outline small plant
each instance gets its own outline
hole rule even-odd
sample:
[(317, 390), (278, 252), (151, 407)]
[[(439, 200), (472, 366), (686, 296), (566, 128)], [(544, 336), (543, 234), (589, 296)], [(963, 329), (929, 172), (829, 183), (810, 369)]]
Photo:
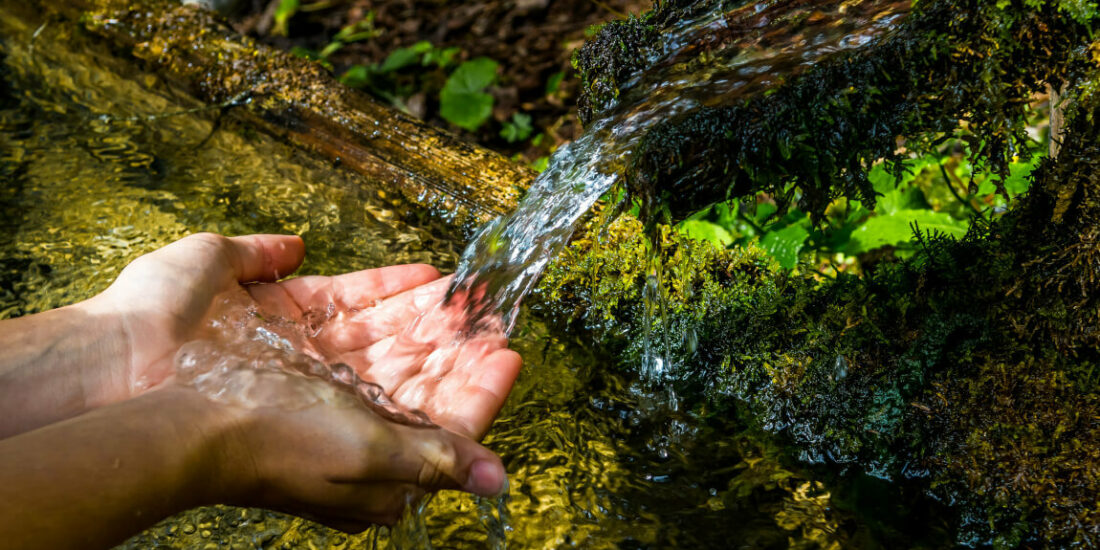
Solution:
[[(421, 90), (438, 89), (439, 84), (432, 84), (443, 79), (434, 73), (445, 72), (453, 66), (460, 52), (460, 48), (439, 48), (426, 41), (420, 41), (410, 46), (396, 49), (389, 54), (382, 62), (369, 65), (354, 65), (345, 71), (338, 79), (346, 85), (366, 90), (374, 95), (387, 101), (398, 108), (407, 111), (403, 99)], [(432, 71), (417, 75), (401, 74), (411, 67), (427, 68), (434, 67)]]
[(475, 131), (488, 120), (491, 114), (494, 101), (493, 96), (485, 92), (486, 88), (496, 81), (498, 65), (494, 60), (483, 57), (464, 62), (458, 66), (448, 79), (440, 93), (440, 115), (449, 122), (470, 131)]
[(513, 113), (511, 120), (503, 122), (503, 127), (499, 135), (510, 143), (520, 142), (526, 140), (531, 134), (533, 130), (531, 116), (524, 113)]
[(317, 11), (331, 7), (335, 2), (332, 0), (322, 0), (308, 4), (301, 4), (299, 0), (281, 0), (274, 15), (274, 25), (271, 31), (271, 35), (276, 36), (287, 36), (289, 29), (289, 21), (293, 16), (299, 12), (306, 12)]
[(356, 42), (375, 38), (382, 33), (374, 27), (374, 11), (368, 11), (365, 17), (359, 22), (343, 27), (326, 47), (321, 50), (319, 54), (320, 58), (327, 60), (334, 53), (348, 44)]

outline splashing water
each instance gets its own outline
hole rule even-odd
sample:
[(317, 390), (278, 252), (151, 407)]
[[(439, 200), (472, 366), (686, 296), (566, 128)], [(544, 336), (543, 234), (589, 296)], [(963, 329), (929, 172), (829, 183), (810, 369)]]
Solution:
[[(909, 2), (879, 0), (864, 2), (818, 2), (791, 9), (786, 3), (758, 4), (751, 9), (709, 13), (696, 20), (684, 20), (665, 31), (643, 64), (652, 68), (622, 86), (620, 98), (580, 138), (557, 151), (514, 213), (494, 220), (481, 229), (464, 252), (450, 293), (476, 297), (467, 304), (474, 334), (479, 330), (478, 320), (502, 318), (507, 333), (514, 326), (520, 302), (531, 291), (547, 264), (565, 248), (583, 216), (618, 182), (639, 141), (655, 124), (707, 107), (732, 104), (768, 88), (832, 54), (865, 45), (891, 28), (909, 10)], [(644, 289), (646, 326), (658, 317), (666, 329), (663, 347), (667, 352), (667, 320), (663, 276), (656, 243), (650, 243), (650, 272)], [(643, 373), (652, 378), (668, 372), (672, 367), (646, 334)]]

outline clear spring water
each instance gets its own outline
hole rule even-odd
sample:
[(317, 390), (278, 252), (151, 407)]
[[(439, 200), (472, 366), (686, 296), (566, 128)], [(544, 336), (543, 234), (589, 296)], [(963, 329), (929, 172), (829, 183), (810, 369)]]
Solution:
[[(514, 325), (521, 301), (533, 288), (548, 263), (566, 246), (583, 216), (618, 182), (640, 139), (657, 123), (685, 115), (702, 107), (735, 104), (835, 53), (862, 46), (888, 31), (908, 12), (909, 2), (880, 0), (861, 2), (812, 2), (790, 10), (782, 3), (759, 3), (742, 12), (719, 12), (680, 22), (664, 32), (644, 64), (652, 68), (622, 86), (620, 98), (575, 141), (557, 150), (515, 211), (484, 226), (462, 254), (452, 291), (483, 295), (474, 317), (503, 315), (507, 327)], [(654, 261), (645, 295), (647, 321), (665, 317), (659, 263)], [(672, 367), (662, 356), (661, 347), (647, 337), (645, 366), (640, 370), (652, 379)]]
[[(426, 502), (415, 526), (350, 536), (301, 519), (259, 509), (204, 507), (169, 518), (124, 543), (121, 548), (397, 548), (399, 542), (426, 538), (436, 548), (484, 548), (503, 533), (509, 548), (824, 548), (939, 547), (935, 535), (948, 527), (925, 509), (907, 507), (891, 486), (870, 478), (840, 479), (828, 471), (799, 469), (784, 460), (781, 447), (744, 429), (730, 413), (675, 409), (592, 346), (528, 316), (514, 318), (512, 345), (524, 357), (525, 369), (485, 444), (502, 455), (512, 480), (502, 519), (498, 504), (447, 491)], [(212, 134), (214, 112), (146, 118), (195, 108), (196, 104), (158, 79), (115, 60), (58, 22), (44, 28), (32, 48), (28, 39), (40, 24), (0, 13), (0, 259), (0, 318), (33, 313), (86, 298), (105, 288), (128, 261), (191, 232), (203, 230), (227, 233), (282, 232), (302, 234), (309, 250), (302, 274), (332, 274), (401, 262), (428, 262), (449, 270), (456, 265), (463, 243), (408, 206), (383, 198), (356, 178), (230, 121)]]

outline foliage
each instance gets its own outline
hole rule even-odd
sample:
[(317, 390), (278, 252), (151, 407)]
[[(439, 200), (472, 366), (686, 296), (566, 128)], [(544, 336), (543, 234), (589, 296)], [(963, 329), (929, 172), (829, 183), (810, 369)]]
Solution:
[[(956, 510), (961, 545), (998, 547), (1089, 547), (1100, 543), (1100, 427), (1100, 331), (1100, 299), (1094, 291), (1100, 272), (1100, 133), (1093, 121), (1100, 115), (1100, 48), (1092, 39), (1095, 5), (1077, 0), (922, 1), (897, 31), (868, 49), (839, 56), (738, 105), (711, 108), (672, 120), (648, 135), (627, 176), (635, 194), (677, 220), (695, 211), (676, 233), (622, 219), (597, 238), (596, 229), (574, 242), (544, 281), (545, 310), (599, 333), (627, 367), (639, 364), (645, 341), (666, 343), (673, 376), (661, 382), (702, 389), (714, 406), (781, 437), (802, 462), (838, 464), (884, 478), (903, 479)], [(615, 49), (615, 27), (608, 26), (580, 64), (594, 116), (647, 61), (640, 48)], [(1037, 153), (1026, 137), (1030, 101), (1047, 83), (1067, 85), (1069, 130), (1057, 162)], [(859, 278), (842, 271), (825, 280), (808, 270), (782, 270), (799, 248), (822, 255), (871, 255), (892, 249), (901, 261), (882, 263)], [(661, 264), (668, 317), (649, 321), (640, 295), (655, 260)], [(670, 0), (642, 20), (657, 29), (720, 2)], [(642, 234), (661, 238), (657, 260), (648, 259)]]
[(513, 114), (511, 121), (504, 122), (500, 135), (510, 143), (520, 142), (527, 139), (531, 134), (533, 130), (531, 116), (524, 113), (517, 112)]
[(288, 20), (298, 11), (300, 4), (300, 0), (281, 0), (276, 10), (274, 17), (274, 26), (271, 33), (276, 36), (288, 36)]
[(440, 93), (440, 114), (448, 121), (467, 130), (474, 131), (487, 121), (492, 112), (493, 98), (490, 94), (485, 93), (485, 89), (496, 80), (498, 64), (490, 59), (482, 57), (461, 63), (448, 79)]
[(1020, 159), (1010, 164), (1007, 178), (988, 171), (976, 171), (967, 159), (965, 141), (953, 140), (943, 144), (943, 151), (905, 160), (901, 174), (896, 174), (883, 163), (876, 163), (867, 175), (878, 197), (873, 211), (868, 209), (859, 201), (840, 199), (831, 204), (821, 226), (814, 225), (807, 214), (795, 208), (780, 216), (773, 200), (761, 194), (749, 202), (718, 203), (691, 216), (679, 225), (680, 230), (691, 237), (705, 239), (723, 246), (744, 245), (755, 240), (785, 268), (794, 268), (801, 252), (806, 261), (828, 268), (843, 266), (870, 254), (880, 254), (884, 248), (896, 257), (909, 257), (918, 246), (917, 235), (941, 234), (960, 239), (966, 234), (972, 218), (993, 219), (1005, 211), (1006, 201), (995, 189), (1001, 184), (1011, 199), (1027, 191), (1031, 173), (1045, 156), (1037, 152), (1025, 160)]
[(382, 32), (374, 27), (374, 15), (373, 11), (369, 11), (365, 17), (359, 22), (343, 27), (335, 36), (330, 43), (323, 48), (319, 53), (319, 57), (323, 59), (327, 59), (333, 54), (347, 44), (371, 39), (376, 37)]

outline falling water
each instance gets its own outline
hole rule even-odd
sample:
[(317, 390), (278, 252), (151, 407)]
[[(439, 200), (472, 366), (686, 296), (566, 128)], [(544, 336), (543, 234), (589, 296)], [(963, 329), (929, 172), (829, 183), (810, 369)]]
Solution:
[[(575, 141), (558, 150), (516, 210), (483, 226), (464, 252), (450, 293), (479, 298), (468, 302), (475, 333), (478, 320), (502, 318), (507, 332), (514, 326), (520, 302), (528, 294), (547, 265), (568, 243), (581, 219), (620, 178), (641, 138), (657, 123), (682, 116), (704, 107), (731, 105), (801, 71), (829, 55), (862, 46), (889, 30), (909, 10), (909, 2), (879, 0), (862, 2), (840, 1), (807, 3), (792, 8), (785, 2), (762, 3), (732, 12), (716, 11), (695, 20), (680, 21), (662, 34), (642, 65), (652, 67), (621, 87), (619, 99)], [(657, 253), (658, 242), (653, 242), (644, 298), (646, 327), (658, 320), (666, 324), (663, 272)], [(645, 334), (643, 373), (655, 378), (671, 369), (663, 351), (668, 351), (667, 331), (661, 349)]]

